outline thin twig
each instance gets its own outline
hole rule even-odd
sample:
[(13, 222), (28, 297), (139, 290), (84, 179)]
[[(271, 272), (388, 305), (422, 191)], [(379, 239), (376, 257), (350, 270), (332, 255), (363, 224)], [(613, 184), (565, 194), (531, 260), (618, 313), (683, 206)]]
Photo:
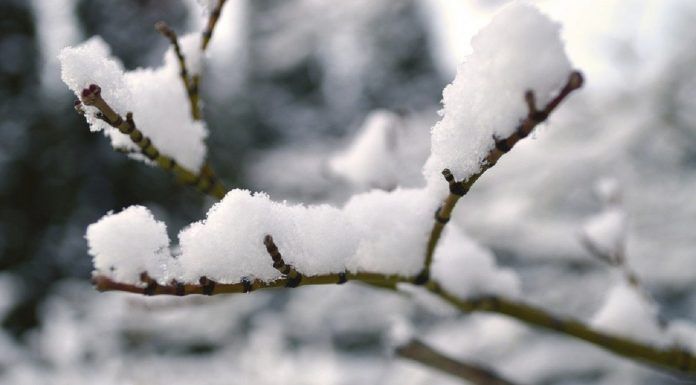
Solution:
[(473, 363), (453, 359), (416, 339), (414, 339), (396, 349), (396, 354), (401, 357), (418, 362), (428, 367), (436, 369), (447, 373), (465, 380), (474, 385), (516, 385), (516, 384), (504, 378), (492, 370)]
[(83, 90), (81, 96), (82, 104), (95, 107), (99, 110), (100, 118), (130, 138), (138, 147), (143, 155), (165, 170), (170, 171), (182, 182), (193, 186), (202, 192), (218, 199), (224, 197), (226, 189), (210, 170), (209, 168), (204, 166), (201, 172), (197, 173), (181, 166), (172, 158), (161, 153), (148, 137), (143, 134), (136, 126), (132, 113), (128, 112), (125, 119), (115, 112), (101, 96), (101, 88), (97, 85), (93, 84)]
[(285, 263), (271, 235), (266, 235), (264, 238), (264, 244), (273, 261), (273, 267), (279, 271), (282, 274), (288, 278), (287, 287), (297, 287), (300, 283), (302, 279), (302, 275), (292, 266)]
[(430, 279), (430, 269), (435, 251), (443, 230), (451, 215), (458, 200), (466, 194), (477, 180), (490, 168), (494, 166), (503, 155), (512, 149), (518, 141), (528, 136), (537, 125), (546, 120), (551, 112), (572, 92), (583, 85), (583, 76), (579, 71), (575, 71), (570, 74), (565, 85), (560, 91), (542, 110), (538, 110), (536, 106), (534, 92), (530, 90), (525, 93), (525, 98), (528, 108), (528, 113), (525, 119), (521, 121), (513, 134), (504, 139), (495, 139), (495, 146), (489, 153), (482, 163), (480, 171), (475, 174), (457, 180), (448, 169), (443, 170), (443, 174), (449, 185), (449, 194), (435, 214), (435, 221), (432, 228), (427, 245), (425, 261), (423, 269), (416, 277), (414, 283), (423, 285)]
[(174, 50), (180, 70), (179, 74), (183, 84), (189, 100), (192, 118), (195, 120), (202, 120), (202, 115), (200, 105), (200, 99), (197, 90), (198, 86), (194, 87), (193, 77), (199, 75), (194, 73), (189, 74), (186, 63), (185, 57), (181, 49), (176, 32), (172, 29), (164, 22), (160, 21), (155, 24), (155, 29), (168, 39)]
[(202, 33), (201, 48), (204, 52), (207, 48), (222, 11), (222, 9), (226, 1), (227, 0), (217, 0), (217, 3), (215, 7), (211, 12), (208, 19), (207, 25)]

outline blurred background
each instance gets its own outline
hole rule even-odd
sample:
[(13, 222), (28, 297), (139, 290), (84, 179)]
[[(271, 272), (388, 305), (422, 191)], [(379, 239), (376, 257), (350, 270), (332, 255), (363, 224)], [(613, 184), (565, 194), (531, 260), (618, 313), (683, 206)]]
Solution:
[[(405, 319), (420, 336), (454, 356), (480, 361), (521, 382), (544, 384), (619, 383), (684, 383), (681, 379), (646, 369), (581, 342), (531, 329), (514, 321), (490, 315), (463, 316), (428, 298), (407, 298), (354, 285), (338, 288), (308, 288), (215, 298), (142, 298), (119, 293), (97, 294), (89, 285), (91, 262), (83, 236), (87, 226), (109, 211), (135, 204), (145, 204), (167, 223), (172, 238), (186, 224), (202, 219), (213, 202), (164, 173), (113, 151), (101, 133), (90, 133), (84, 120), (72, 110), (74, 97), (62, 83), (56, 54), (64, 47), (100, 34), (127, 69), (160, 65), (168, 42), (154, 31), (153, 24), (162, 19), (180, 33), (200, 30), (206, 15), (195, 0), (0, 0), (0, 355), (0, 384), (172, 384), (196, 382), (207, 384), (405, 384), (458, 383), (453, 379), (393, 357), (388, 332)], [(617, 277), (583, 248), (578, 236), (584, 220), (602, 209), (593, 187), (597, 180), (611, 178), (619, 186), (628, 218), (627, 257), (667, 319), (696, 320), (696, 102), (696, 3), (688, 0), (592, 0), (580, 2), (549, 0), (532, 2), (561, 24), (570, 59), (586, 74), (587, 86), (480, 180), (457, 209), (456, 222), (520, 276), (525, 300), (587, 320), (598, 308)], [(266, 191), (277, 201), (343, 203), (351, 194), (373, 188), (421, 185), (420, 168), (429, 152), (429, 129), (437, 120), (442, 88), (453, 79), (457, 65), (470, 50), (469, 40), (506, 0), (228, 0), (212, 43), (203, 86), (210, 162), (228, 186)], [(357, 176), (341, 170), (340, 158), (371, 124), (385, 124), (389, 146), (375, 148), (399, 158), (396, 168), (369, 167)]]

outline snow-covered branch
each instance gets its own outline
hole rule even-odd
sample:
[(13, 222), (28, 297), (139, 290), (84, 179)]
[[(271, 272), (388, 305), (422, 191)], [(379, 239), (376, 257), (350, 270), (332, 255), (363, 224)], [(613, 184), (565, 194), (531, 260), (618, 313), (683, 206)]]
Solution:
[(155, 145), (152, 140), (137, 128), (132, 112), (128, 112), (125, 119), (111, 108), (109, 104), (102, 98), (101, 89), (98, 85), (92, 84), (81, 92), (81, 100), (76, 102), (76, 108), (80, 109), (82, 105), (94, 107), (100, 112), (96, 116), (128, 137), (139, 149), (139, 153), (163, 169), (171, 172), (182, 182), (193, 186), (203, 193), (219, 199), (225, 195), (226, 189), (208, 166), (204, 165), (200, 172), (195, 172), (178, 163), (175, 159), (162, 153)]

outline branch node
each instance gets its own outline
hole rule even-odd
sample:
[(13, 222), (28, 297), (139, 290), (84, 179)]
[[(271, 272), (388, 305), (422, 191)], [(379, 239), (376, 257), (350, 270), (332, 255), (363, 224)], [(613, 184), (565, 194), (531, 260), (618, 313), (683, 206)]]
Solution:
[(416, 285), (421, 286), (426, 284), (430, 279), (430, 273), (429, 269), (425, 268), (414, 278), (413, 283)]
[(183, 283), (179, 282), (175, 279), (171, 280), (171, 284), (174, 288), (175, 295), (178, 296), (182, 296), (186, 295), (185, 286)]
[(243, 288), (243, 293), (249, 293), (253, 291), (253, 285), (251, 281), (246, 277), (244, 277), (241, 282), (242, 282)]
[(147, 296), (151, 296), (155, 294), (158, 286), (157, 282), (149, 276), (147, 272), (142, 272), (140, 275), (140, 280), (147, 285), (143, 291), (143, 293)]
[(202, 276), (201, 278), (200, 276), (199, 282), (202, 288), (202, 294), (207, 295), (209, 296), (214, 294), (213, 293), (215, 288), (216, 282), (207, 278), (206, 276)]
[(443, 207), (438, 207), (435, 212), (434, 217), (436, 221), (437, 222), (443, 225), (447, 224), (449, 222), (450, 218), (448, 217), (444, 217), (440, 215), (442, 208)]

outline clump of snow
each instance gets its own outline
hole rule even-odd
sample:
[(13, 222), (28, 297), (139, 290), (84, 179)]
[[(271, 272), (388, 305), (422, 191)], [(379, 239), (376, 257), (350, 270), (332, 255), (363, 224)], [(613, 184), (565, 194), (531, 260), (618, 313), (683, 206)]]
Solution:
[(552, 21), (535, 7), (522, 2), (516, 2), (502, 9), (471, 41), (473, 51), (458, 68), (456, 78), (443, 92), (443, 103), (442, 118), (432, 129), (432, 154), (425, 167), (426, 178), (441, 184), (441, 169), (449, 168), (457, 179), (464, 179), (479, 171), (487, 154), (494, 146), (494, 136), (503, 138), (513, 133), (519, 121), (527, 115), (527, 108), (523, 97), (526, 90), (534, 90), (538, 106), (544, 106), (557, 90), (563, 86), (572, 69), (560, 37), (560, 25)]
[(485, 295), (500, 295), (510, 297), (517, 297), (520, 293), (520, 280), (516, 273), (510, 269), (497, 267), (493, 253), (465, 235), (455, 224), (449, 224), (434, 255), (432, 270), (432, 275), (442, 286), (446, 290), (462, 298), (466, 298)]
[(387, 344), (391, 350), (405, 345), (411, 341), (414, 338), (415, 334), (414, 326), (410, 323), (408, 319), (400, 315), (396, 315), (392, 317), (390, 327), (386, 336)]
[(398, 115), (386, 110), (375, 110), (368, 116), (353, 141), (348, 148), (332, 157), (329, 161), (330, 170), (335, 174), (344, 178), (354, 184), (363, 187), (393, 188), (396, 183), (396, 175), (400, 166), (399, 159), (395, 156), (397, 151), (399, 130), (402, 123)]
[(696, 324), (692, 321), (679, 319), (681, 320), (674, 320), (669, 322), (666, 332), (672, 342), (682, 348), (690, 350), (692, 353), (696, 354)]
[(617, 179), (606, 177), (597, 181), (595, 185), (595, 192), (600, 199), (603, 204), (609, 206), (613, 205), (617, 205), (621, 203), (622, 194), (620, 185)]
[(627, 234), (627, 224), (626, 213), (620, 204), (621, 200), (621, 195), (619, 186), (617, 180), (606, 178), (598, 181), (595, 187), (595, 191), (605, 207), (603, 211), (587, 219), (584, 223), (582, 229), (582, 233), (583, 241), (587, 243), (589, 248), (603, 258), (608, 258), (611, 263), (617, 264), (622, 262)]
[[(200, 169), (204, 161), (206, 153), (205, 139), (207, 135), (207, 129), (204, 122), (192, 120), (187, 94), (179, 75), (178, 64), (171, 48), (166, 52), (163, 66), (156, 69), (146, 68), (139, 68), (132, 71), (125, 71), (120, 61), (112, 56), (108, 45), (99, 37), (93, 37), (79, 46), (64, 48), (59, 56), (62, 68), (62, 78), (66, 85), (79, 97), (82, 90), (92, 84), (98, 84), (102, 90), (102, 96), (112, 108), (123, 116), (128, 112), (133, 112), (136, 125), (153, 143), (164, 154), (170, 156), (183, 166), (195, 172)], [(96, 117), (97, 108), (85, 106), (86, 118), (92, 131), (102, 131), (109, 137), (114, 148), (133, 150), (138, 150), (128, 137)], [(201, 54), (196, 54), (194, 41), (200, 38), (192, 34), (181, 38), (183, 50), (191, 57), (186, 59), (193, 72), (200, 71)], [(145, 160), (143, 156), (135, 156), (140, 159)]]
[(593, 317), (591, 322), (593, 326), (603, 330), (639, 340), (646, 340), (656, 344), (661, 344), (665, 343), (663, 331), (660, 329), (657, 307), (635, 288), (625, 281), (621, 281), (610, 290), (604, 304)]
[(600, 252), (604, 256), (611, 258), (612, 262), (618, 262), (617, 258), (622, 258), (626, 235), (626, 217), (624, 211), (619, 208), (610, 208), (590, 218), (583, 225), (582, 232), (584, 239), (592, 244), (593, 248)]
[(109, 277), (120, 282), (135, 284), (140, 283), (140, 274), (146, 272), (160, 283), (165, 284), (178, 274), (175, 262), (171, 257), (169, 248), (170, 242), (164, 223), (156, 220), (148, 209), (142, 206), (132, 206), (116, 214), (110, 212), (98, 221), (87, 228), (86, 237), (96, 273)]
[(391, 192), (376, 190), (355, 196), (341, 209), (326, 205), (304, 206), (272, 201), (265, 193), (252, 193), (246, 190), (233, 190), (209, 210), (207, 219), (192, 224), (179, 233), (179, 254), (176, 259), (170, 258), (168, 246), (169, 242), (164, 224), (156, 221), (145, 207), (134, 206), (118, 214), (109, 214), (88, 228), (87, 236), (97, 272), (124, 282), (137, 282), (140, 273), (146, 271), (156, 279), (163, 277), (188, 282), (197, 282), (202, 275), (220, 283), (236, 283), (245, 278), (268, 281), (280, 278), (280, 273), (276, 270), (263, 242), (266, 235), (272, 236), (285, 261), (305, 275), (368, 271), (390, 275), (413, 276), (422, 268), (427, 240), (432, 223), (432, 215), (438, 202), (426, 189), (398, 189)]
[(338, 209), (325, 205), (315, 206), (289, 205), (271, 201), (267, 195), (262, 193), (253, 194), (245, 190), (233, 190), (220, 202), (213, 207), (204, 221), (194, 223), (179, 234), (181, 253), (180, 259), (184, 273), (182, 280), (193, 281), (204, 275), (216, 281), (228, 283), (238, 282), (244, 277), (272, 280), (281, 275), (272, 265), (272, 261), (262, 240), (268, 234), (272, 236), (285, 261), (306, 275), (342, 272), (345, 268), (345, 260), (354, 252), (357, 242), (352, 227)]
[(348, 269), (352, 271), (366, 270), (406, 276), (412, 276), (418, 273), (423, 265), (428, 236), (432, 226), (434, 214), (440, 199), (426, 189), (397, 189), (390, 192), (375, 190), (353, 196), (346, 204), (343, 211), (357, 230), (360, 243), (355, 254), (348, 263)]

